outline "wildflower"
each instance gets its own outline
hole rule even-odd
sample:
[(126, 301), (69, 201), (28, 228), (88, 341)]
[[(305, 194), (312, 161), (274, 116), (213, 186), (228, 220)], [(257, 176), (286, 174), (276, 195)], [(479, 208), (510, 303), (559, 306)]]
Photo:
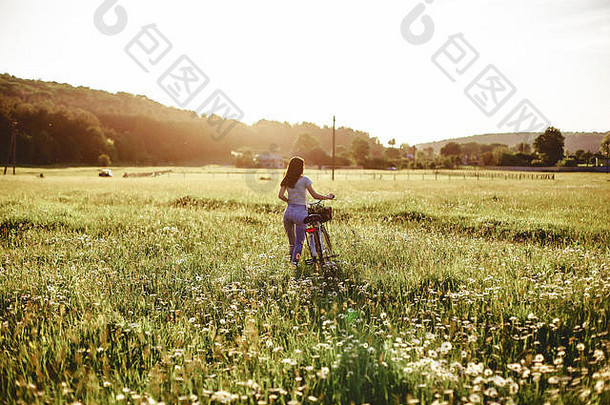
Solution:
[(587, 388), (586, 387), (579, 395), (580, 399), (584, 402), (591, 393), (591, 390)]
[(471, 375), (478, 375), (482, 373), (484, 369), (483, 363), (476, 364), (471, 362), (467, 364), (466, 374)]
[(498, 392), (495, 388), (491, 387), (489, 388), (488, 388), (484, 391), (484, 395), (489, 397), (494, 398), (498, 396)]
[(494, 384), (499, 387), (504, 387), (506, 384), (506, 380), (500, 376), (499, 375), (495, 375), (492, 379)]
[(212, 402), (216, 401), (225, 404), (232, 402), (234, 400), (238, 399), (238, 395), (234, 394), (229, 393), (231, 392), (221, 390), (216, 392), (211, 396), (211, 400)]
[(605, 384), (604, 381), (605, 380), (598, 380), (595, 385), (594, 388), (597, 393), (601, 393), (604, 389)]
[(325, 379), (328, 377), (329, 373), (329, 368), (327, 367), (323, 367), (317, 372), (317, 376), (321, 379)]

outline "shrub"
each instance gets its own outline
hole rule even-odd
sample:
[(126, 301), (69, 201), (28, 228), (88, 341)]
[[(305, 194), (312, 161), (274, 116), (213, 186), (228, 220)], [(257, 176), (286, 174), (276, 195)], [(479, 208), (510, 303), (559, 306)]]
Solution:
[(532, 160), (531, 165), (535, 167), (542, 167), (546, 166), (545, 161), (538, 159), (534, 159), (536, 160)]
[(578, 164), (577, 160), (571, 157), (566, 157), (558, 162), (557, 165), (557, 166), (562, 167), (576, 167), (579, 165)]
[(107, 167), (111, 165), (111, 161), (110, 157), (106, 154), (100, 154), (98, 158), (98, 164), (103, 167)]

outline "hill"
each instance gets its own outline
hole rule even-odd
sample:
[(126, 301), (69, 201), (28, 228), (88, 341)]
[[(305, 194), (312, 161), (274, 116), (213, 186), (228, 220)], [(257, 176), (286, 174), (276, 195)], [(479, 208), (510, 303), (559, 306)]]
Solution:
[[(7, 156), (11, 133), (17, 131), (17, 163), (22, 164), (43, 165), (56, 164), (60, 165), (73, 164), (96, 165), (102, 155), (108, 155), (114, 164), (131, 165), (195, 165), (232, 162), (232, 151), (270, 152), (288, 157), (298, 152), (312, 164), (329, 164), (328, 152), (331, 148), (331, 128), (305, 122), (295, 124), (266, 120), (261, 120), (251, 125), (215, 117), (199, 116), (194, 112), (168, 107), (146, 97), (123, 92), (113, 93), (54, 82), (22, 79), (8, 74), (0, 74), (0, 160)], [(338, 165), (348, 165), (354, 157), (350, 147), (355, 139), (365, 140), (365, 159), (360, 159), (364, 166), (382, 168), (393, 166), (408, 165), (406, 151), (386, 150), (377, 139), (362, 131), (341, 127), (336, 131)], [(532, 133), (478, 135), (416, 145), (421, 150), (431, 146), (437, 154), (447, 142), (515, 145), (521, 142), (532, 143), (538, 134)], [(565, 133), (567, 150), (573, 152), (579, 149), (597, 152), (604, 133)], [(217, 131), (218, 127), (233, 126), (227, 136), (219, 139)], [(297, 138), (301, 149), (295, 150)], [(304, 134), (310, 134), (306, 139), (298, 138)]]
[[(455, 142), (461, 144), (472, 142), (483, 144), (503, 144), (511, 147), (523, 142), (532, 144), (539, 133), (502, 133), (498, 134), (490, 134), (476, 135), (433, 142), (417, 144), (416, 147), (421, 150), (431, 147), (435, 153), (439, 153), (441, 148), (446, 144), (450, 142)], [(571, 152), (581, 149), (595, 153), (597, 153), (605, 133), (567, 132), (562, 132), (565, 138), (565, 149)]]
[[(199, 117), (196, 113), (165, 106), (146, 97), (122, 92), (114, 94), (104, 91), (58, 83), (23, 79), (7, 74), (0, 74), (0, 160), (6, 156), (14, 121), (18, 132), (17, 145), (17, 161), (21, 164), (97, 164), (100, 154), (109, 155), (113, 163), (140, 165), (190, 165), (231, 162), (231, 151), (246, 148), (257, 152), (272, 151), (289, 157), (299, 135), (307, 133), (317, 140), (323, 150), (331, 150), (331, 129), (304, 122), (299, 124), (262, 120), (250, 126), (240, 122), (227, 121), (218, 117)], [(337, 147), (349, 146), (354, 138), (363, 138), (370, 144), (372, 153), (380, 155), (384, 148), (376, 138), (371, 138), (368, 133), (342, 127), (337, 130)], [(224, 127), (234, 125), (226, 137), (219, 139), (216, 123)]]

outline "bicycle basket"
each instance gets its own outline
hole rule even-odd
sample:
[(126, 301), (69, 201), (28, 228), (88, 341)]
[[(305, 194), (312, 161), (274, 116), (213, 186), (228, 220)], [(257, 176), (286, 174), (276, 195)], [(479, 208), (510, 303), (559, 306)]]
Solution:
[(308, 207), (308, 213), (309, 215), (316, 214), (320, 215), (321, 219), (321, 222), (327, 222), (331, 220), (332, 218), (332, 207), (329, 207), (317, 205), (313, 205)]

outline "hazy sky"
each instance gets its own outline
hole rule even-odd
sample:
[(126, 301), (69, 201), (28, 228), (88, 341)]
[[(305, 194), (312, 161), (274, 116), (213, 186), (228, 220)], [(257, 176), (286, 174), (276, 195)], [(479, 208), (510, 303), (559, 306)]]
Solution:
[[(549, 122), (564, 131), (610, 131), (610, 0), (464, 0), (406, 1), (311, 0), (307, 2), (234, 0), (212, 1), (176, 0), (172, 2), (120, 0), (115, 3), (127, 12), (127, 25), (115, 35), (103, 35), (94, 24), (94, 14), (103, 0), (0, 0), (0, 70), (20, 77), (64, 82), (99, 89), (143, 94), (164, 104), (177, 105), (156, 82), (180, 55), (187, 55), (211, 80), (186, 108), (194, 110), (216, 89), (222, 89), (244, 113), (243, 121), (251, 123), (263, 118), (295, 123), (305, 121), (329, 126), (335, 113), (338, 125), (363, 130), (385, 142), (394, 137), (400, 142), (414, 143), (491, 132), (505, 132), (497, 126), (524, 99), (528, 99)], [(171, 50), (146, 72), (125, 53), (125, 46), (149, 24), (155, 24), (158, 31), (173, 44)], [(486, 91), (477, 84), (491, 85), (484, 70), (491, 64), (513, 85), (515, 92), (504, 105), (502, 93), (488, 94), (488, 101), (499, 105), (497, 112), (479, 106), (464, 91), (482, 72), (482, 81), (476, 81), (471, 90)], [(426, 43), (416, 45), (404, 39), (400, 28), (404, 18), (419, 4), (434, 25), (434, 33)], [(409, 27), (414, 36), (427, 32), (419, 15)], [(105, 14), (104, 23), (112, 26), (118, 17), (113, 10)], [(446, 46), (449, 37), (457, 34), (464, 34)], [(138, 42), (153, 49), (149, 38)], [(435, 66), (431, 57), (441, 51)], [(439, 66), (457, 81), (452, 82)]]

